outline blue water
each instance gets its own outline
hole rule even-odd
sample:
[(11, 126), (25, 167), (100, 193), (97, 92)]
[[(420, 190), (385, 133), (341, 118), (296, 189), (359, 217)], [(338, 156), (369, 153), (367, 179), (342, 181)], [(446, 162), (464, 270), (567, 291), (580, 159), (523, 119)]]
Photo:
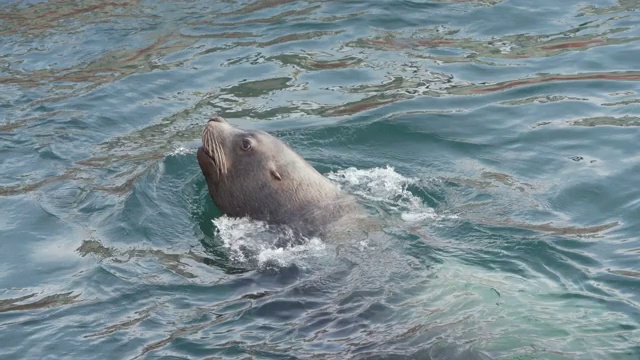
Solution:
[[(639, 359), (640, 352), (640, 2), (633, 0), (568, 1), (480, 0), (383, 1), (87, 1), (3, 1), (0, 13), (0, 358), (6, 359), (206, 359), (472, 359)], [(216, 114), (243, 128), (266, 130), (283, 139), (329, 179), (359, 198), (373, 212), (384, 230), (365, 240), (343, 244), (320, 238), (287, 249), (274, 246), (278, 236), (256, 221), (224, 217), (210, 200), (195, 154), (206, 119)]]

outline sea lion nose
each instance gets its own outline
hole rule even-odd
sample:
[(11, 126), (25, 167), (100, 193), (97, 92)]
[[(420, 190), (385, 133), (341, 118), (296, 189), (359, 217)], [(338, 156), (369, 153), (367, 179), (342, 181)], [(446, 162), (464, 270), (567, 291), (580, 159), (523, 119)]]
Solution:
[(209, 124), (211, 122), (226, 123), (226, 122), (222, 117), (216, 116), (208, 120)]

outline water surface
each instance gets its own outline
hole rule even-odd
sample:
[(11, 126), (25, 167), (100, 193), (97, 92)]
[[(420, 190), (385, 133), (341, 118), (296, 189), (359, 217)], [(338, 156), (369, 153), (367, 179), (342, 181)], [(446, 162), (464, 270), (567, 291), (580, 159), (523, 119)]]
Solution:
[[(495, 0), (363, 1), (4, 1), (0, 12), (0, 357), (10, 359), (75, 358), (436, 359), (638, 359), (640, 355), (640, 116), (640, 3), (632, 0), (551, 1)], [(280, 235), (253, 221), (223, 217), (210, 199), (195, 156), (202, 127), (214, 113), (241, 127), (268, 131), (284, 140), (331, 180), (360, 199), (379, 219), (385, 230), (344, 246), (323, 238), (285, 249), (273, 246)]]

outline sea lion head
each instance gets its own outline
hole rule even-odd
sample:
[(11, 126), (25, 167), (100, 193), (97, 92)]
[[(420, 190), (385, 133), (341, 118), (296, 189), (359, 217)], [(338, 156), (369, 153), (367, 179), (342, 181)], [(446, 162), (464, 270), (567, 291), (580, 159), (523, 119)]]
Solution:
[(338, 200), (339, 190), (286, 144), (277, 138), (263, 131), (242, 129), (232, 126), (220, 117), (214, 117), (208, 121), (202, 132), (202, 145), (197, 152), (197, 158), (208, 185), (210, 195), (213, 201), (224, 214), (234, 217), (242, 217), (246, 216), (259, 220), (277, 223), (291, 223), (304, 217), (313, 209), (318, 209), (328, 202)]
[(217, 187), (230, 181), (242, 181), (243, 178), (270, 177), (271, 181), (282, 181), (282, 177), (277, 168), (278, 159), (277, 154), (285, 155), (290, 150), (282, 141), (263, 131), (255, 130), (245, 130), (234, 127), (221, 117), (214, 117), (208, 121), (202, 132), (202, 145), (198, 151), (198, 161), (206, 178)]

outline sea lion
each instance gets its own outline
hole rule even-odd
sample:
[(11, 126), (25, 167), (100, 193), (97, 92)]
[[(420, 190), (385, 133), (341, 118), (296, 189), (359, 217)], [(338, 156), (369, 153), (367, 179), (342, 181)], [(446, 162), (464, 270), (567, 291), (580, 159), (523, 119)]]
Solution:
[(346, 216), (352, 217), (357, 214), (363, 214), (363, 210), (353, 196), (345, 193), (321, 174), (284, 142), (267, 132), (256, 130), (244, 130), (231, 125), (221, 117), (214, 117), (208, 121), (202, 132), (202, 144), (197, 151), (197, 159), (208, 186), (209, 193), (213, 201), (223, 214), (232, 217), (247, 217), (271, 224), (288, 226), (297, 234), (305, 237), (324, 236), (332, 229), (348, 226), (344, 220)]

